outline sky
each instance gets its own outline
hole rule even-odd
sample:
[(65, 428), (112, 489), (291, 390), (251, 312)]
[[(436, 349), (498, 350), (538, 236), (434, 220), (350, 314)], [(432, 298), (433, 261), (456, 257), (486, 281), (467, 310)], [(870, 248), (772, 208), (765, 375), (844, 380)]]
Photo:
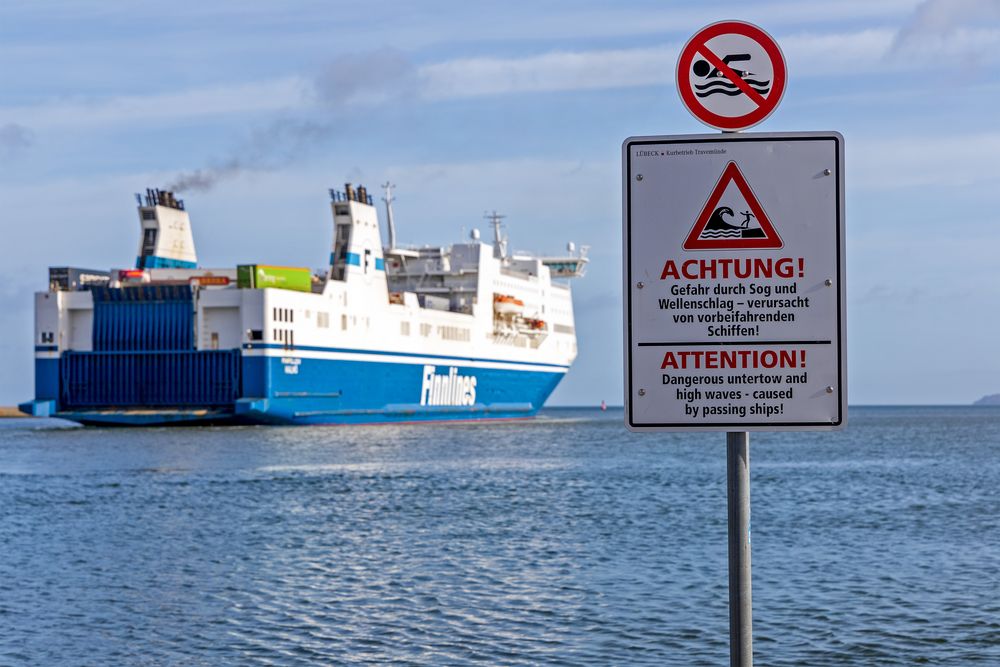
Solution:
[(622, 404), (621, 144), (628, 136), (708, 132), (682, 105), (672, 79), (679, 48), (703, 25), (726, 19), (750, 20), (777, 38), (787, 60), (789, 84), (778, 110), (753, 131), (837, 130), (845, 135), (849, 385), (851, 404), (963, 404), (1000, 390), (1000, 205), (1000, 128), (1000, 0), (843, 0), (836, 2), (621, 2), (588, 0), (476, 2), (176, 1), (5, 1), (0, 9), (0, 272), (0, 405), (32, 398), (33, 296), (46, 288), (48, 266), (125, 267), (133, 263), (139, 236), (133, 194), (149, 187), (178, 186), (191, 214), (201, 264), (211, 267), (253, 262), (321, 267), (328, 256), (332, 230), (326, 188), (361, 182), (373, 190), (388, 178), (397, 185), (394, 214), (401, 243), (432, 244), (460, 241), (473, 227), (486, 231), (485, 210), (503, 212), (514, 249), (555, 254), (569, 241), (590, 246), (591, 267), (573, 286), (580, 356), (548, 404)]

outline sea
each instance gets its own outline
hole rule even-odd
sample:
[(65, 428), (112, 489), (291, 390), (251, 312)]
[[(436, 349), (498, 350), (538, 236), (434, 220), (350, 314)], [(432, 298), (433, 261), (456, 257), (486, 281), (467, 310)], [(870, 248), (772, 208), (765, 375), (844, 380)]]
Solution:
[[(629, 434), (620, 410), (555, 408), (520, 422), (347, 427), (83, 428), (48, 420), (0, 420), (0, 665), (725, 665), (729, 656), (725, 434)], [(856, 407), (843, 432), (753, 433), (750, 438), (754, 658), (758, 665), (1000, 665), (1000, 407)]]

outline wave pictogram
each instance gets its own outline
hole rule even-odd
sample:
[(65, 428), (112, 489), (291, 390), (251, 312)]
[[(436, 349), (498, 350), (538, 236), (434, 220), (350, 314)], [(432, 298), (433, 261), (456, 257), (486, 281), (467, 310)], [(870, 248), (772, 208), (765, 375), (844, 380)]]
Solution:
[[(729, 96), (743, 95), (743, 91), (734, 83), (726, 79), (717, 79), (704, 84), (694, 84), (695, 96), (703, 98), (715, 94), (721, 94)], [(760, 81), (756, 79), (748, 78), (743, 80), (758, 94), (765, 95), (770, 91), (771, 80)]]
[(706, 229), (700, 234), (699, 238), (741, 238), (743, 234), (743, 229), (710, 230)]

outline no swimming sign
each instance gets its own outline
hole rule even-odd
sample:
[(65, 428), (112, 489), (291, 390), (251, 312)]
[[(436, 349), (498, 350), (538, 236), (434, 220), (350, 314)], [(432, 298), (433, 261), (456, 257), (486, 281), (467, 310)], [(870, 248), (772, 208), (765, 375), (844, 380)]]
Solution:
[(685, 44), (679, 55), (676, 74), (677, 89), (683, 103), (697, 119), (709, 126), (726, 131), (739, 131), (760, 123), (776, 109), (783, 95), (787, 78), (784, 57), (778, 44), (763, 30), (755, 25), (740, 21), (722, 21), (702, 28)]
[(696, 135), (630, 138), (623, 144), (626, 397), (626, 422), (630, 428), (641, 430), (820, 430), (840, 428), (846, 421), (846, 337), (844, 271), (843, 138), (836, 132), (815, 133)]

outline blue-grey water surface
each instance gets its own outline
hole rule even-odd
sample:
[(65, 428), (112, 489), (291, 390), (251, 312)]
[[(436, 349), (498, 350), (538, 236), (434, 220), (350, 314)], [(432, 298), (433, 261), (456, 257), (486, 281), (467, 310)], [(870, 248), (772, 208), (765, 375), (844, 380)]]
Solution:
[[(314, 665), (319, 664), (728, 665), (728, 604), (724, 434), (628, 434), (617, 411), (551, 409), (534, 421), (514, 423), (312, 428), (106, 429), (59, 428), (40, 420), (4, 420), (0, 428), (0, 665)], [(1000, 665), (1000, 408), (856, 408), (844, 433), (752, 434), (753, 580), (755, 658), (758, 665)]]

